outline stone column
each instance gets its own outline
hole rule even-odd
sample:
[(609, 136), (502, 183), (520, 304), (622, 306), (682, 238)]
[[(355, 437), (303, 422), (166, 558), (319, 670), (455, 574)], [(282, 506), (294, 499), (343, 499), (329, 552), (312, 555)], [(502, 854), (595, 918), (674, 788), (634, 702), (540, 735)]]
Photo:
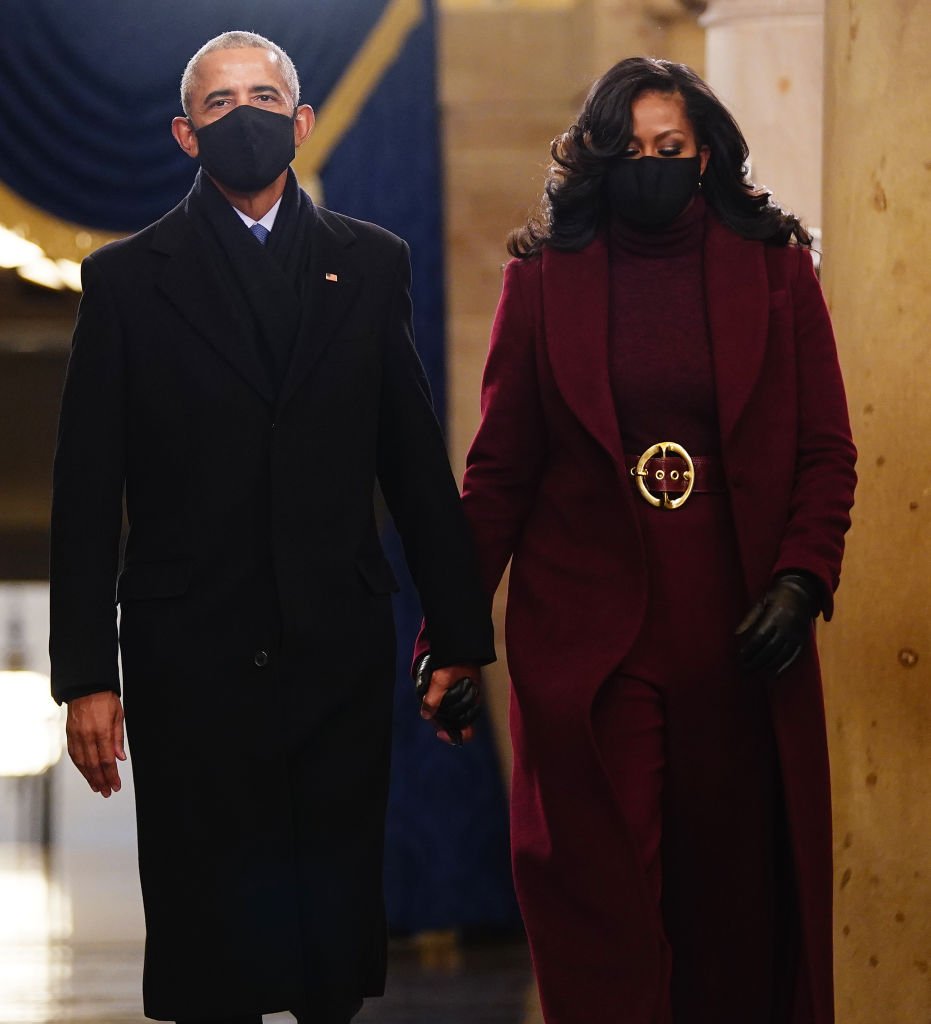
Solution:
[(648, 14), (644, 0), (597, 0), (592, 5), (592, 77), (601, 74), (622, 58), (642, 54), (657, 56), (662, 43), (660, 24)]
[(845, 1024), (927, 1022), (931, 1016), (931, 480), (931, 286), (928, 279), (931, 158), (926, 126), (931, 100), (931, 4), (909, 0), (827, 0), (824, 281), (840, 345), (855, 439), (859, 449), (859, 486), (835, 621), (822, 631), (821, 645), (825, 675), (835, 801), (837, 1019)]
[(654, 56), (686, 63), (702, 75), (704, 68), (704, 33), (698, 26), (696, 12), (702, 5), (695, 0), (594, 0), (591, 4), (592, 29), (591, 34), (591, 73), (593, 78), (601, 74), (622, 58), (640, 55)]
[(706, 30), (706, 78), (735, 116), (751, 147), (752, 179), (772, 190), (779, 203), (797, 213), (809, 228), (819, 228), (821, 221), (821, 199), (824, 0), (710, 0), (701, 21)]

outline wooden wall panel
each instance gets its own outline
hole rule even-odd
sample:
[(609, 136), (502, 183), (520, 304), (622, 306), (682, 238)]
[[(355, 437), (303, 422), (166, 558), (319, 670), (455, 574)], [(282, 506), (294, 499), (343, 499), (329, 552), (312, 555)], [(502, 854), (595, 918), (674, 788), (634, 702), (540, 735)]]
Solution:
[(931, 214), (931, 155), (925, 126), (931, 99), (931, 4), (892, 0), (882, 4), (829, 0), (827, 6), (824, 279), (840, 344), (859, 459), (860, 480), (836, 620), (822, 631), (821, 644), (826, 680), (835, 801), (838, 1020), (848, 1024), (873, 1024), (880, 1021), (926, 1024), (931, 1018), (931, 525), (931, 295), (929, 221)]

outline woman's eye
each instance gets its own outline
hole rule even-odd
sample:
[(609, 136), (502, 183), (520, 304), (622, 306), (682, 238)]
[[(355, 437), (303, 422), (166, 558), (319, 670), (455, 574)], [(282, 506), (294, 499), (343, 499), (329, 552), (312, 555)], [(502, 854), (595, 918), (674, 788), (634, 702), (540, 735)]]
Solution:
[(680, 155), (682, 151), (681, 147), (666, 147), (659, 150), (660, 155), (666, 157), (675, 157)]
[(620, 154), (622, 158), (630, 158), (638, 156), (638, 150), (632, 147), (629, 147), (624, 150)]

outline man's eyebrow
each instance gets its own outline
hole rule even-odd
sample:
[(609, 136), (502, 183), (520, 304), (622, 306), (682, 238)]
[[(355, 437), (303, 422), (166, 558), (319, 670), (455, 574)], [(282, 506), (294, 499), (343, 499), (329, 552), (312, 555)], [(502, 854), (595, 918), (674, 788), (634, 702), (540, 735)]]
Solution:
[[(271, 84), (260, 84), (251, 86), (249, 90), (251, 94), (266, 93), (271, 93), (279, 97), (282, 95), (280, 89)], [(218, 98), (227, 98), (234, 95), (233, 89), (217, 89), (207, 94), (203, 101), (204, 104), (208, 104)]]
[(211, 92), (204, 98), (203, 102), (206, 104), (217, 98), (228, 97), (233, 96), (233, 91), (230, 89), (219, 89)]

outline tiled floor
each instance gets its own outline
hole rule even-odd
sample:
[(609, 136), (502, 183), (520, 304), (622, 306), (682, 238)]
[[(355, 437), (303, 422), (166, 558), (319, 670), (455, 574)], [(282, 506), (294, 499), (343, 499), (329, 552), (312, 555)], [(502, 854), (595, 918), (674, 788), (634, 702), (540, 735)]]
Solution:
[[(48, 862), (36, 848), (0, 847), (0, 1024), (143, 1024), (141, 993), (142, 943), (137, 936), (116, 937), (123, 925), (119, 910), (133, 879), (113, 876), (131, 873), (131, 864), (108, 865), (109, 895), (93, 893), (97, 925), (88, 929), (87, 888), (94, 884), (93, 862), (70, 861), (66, 872), (54, 859)], [(369, 1001), (356, 1019), (359, 1024), (538, 1024), (539, 1018), (526, 949), (521, 943), (470, 945), (462, 949), (442, 935), (431, 940), (393, 944), (387, 993), (384, 999)], [(287, 1013), (265, 1017), (266, 1024), (284, 1024), (293, 1020)], [(84, 902), (71, 898), (83, 894)]]

